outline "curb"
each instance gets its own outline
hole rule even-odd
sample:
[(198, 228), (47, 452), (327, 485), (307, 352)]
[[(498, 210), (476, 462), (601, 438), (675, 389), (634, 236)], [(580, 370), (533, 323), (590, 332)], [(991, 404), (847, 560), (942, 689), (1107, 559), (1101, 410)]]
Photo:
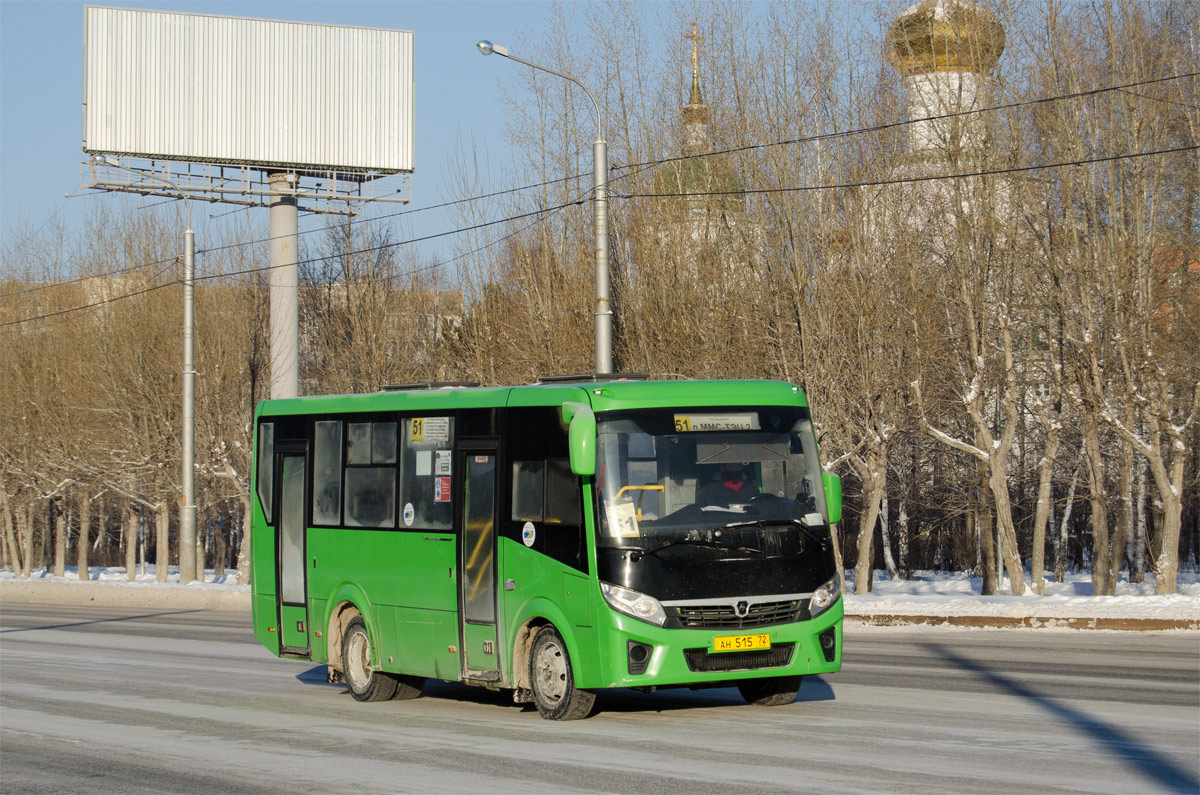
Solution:
[[(0, 584), (0, 604), (32, 604), (234, 611), (248, 612), (252, 603), (248, 588), (231, 589), (171, 584), (133, 585), (93, 582), (52, 582), (32, 580), (2, 580)], [(845, 621), (853, 625), (882, 627), (897, 626), (941, 626), (969, 628), (1106, 630), (1135, 631), (1200, 630), (1200, 618), (1178, 619), (1111, 617), (1056, 617), (1048, 616), (1016, 617), (1010, 616), (894, 614), (873, 613), (869, 614), (845, 614)]]
[(847, 614), (844, 620), (868, 626), (896, 626), (915, 625), (1005, 629), (1012, 628), (1143, 631), (1182, 630), (1200, 630), (1200, 619), (1178, 619), (1111, 617), (1050, 617), (976, 616), (965, 615), (943, 616), (900, 614), (885, 614), (853, 615)]
[(0, 580), (0, 604), (33, 604), (185, 609), (196, 610), (249, 611), (251, 604), (250, 591), (245, 588), (236, 590), (230, 589), (163, 584), (147, 585), (124, 585), (94, 582), (51, 582)]

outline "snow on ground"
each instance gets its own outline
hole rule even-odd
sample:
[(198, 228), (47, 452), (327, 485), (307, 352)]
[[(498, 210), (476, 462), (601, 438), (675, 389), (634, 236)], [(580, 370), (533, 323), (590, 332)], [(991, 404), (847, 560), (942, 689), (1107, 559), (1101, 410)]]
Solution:
[[(88, 567), (90, 582), (132, 588), (195, 588), (249, 591), (249, 585), (237, 585), (237, 570), (228, 570), (220, 574), (211, 569), (205, 571), (204, 583), (197, 581), (181, 587), (177, 566), (169, 566), (166, 583), (156, 582), (156, 565), (148, 564), (143, 568), (136, 569), (134, 581), (127, 581), (125, 567)], [(33, 569), (30, 578), (17, 577), (12, 569), (0, 569), (0, 582), (26, 582), (31, 581), (76, 584), (86, 587), (87, 583), (78, 577), (78, 567), (68, 566), (64, 577), (53, 576), (47, 568)]]
[(846, 615), (932, 615), (959, 616), (1148, 618), (1193, 620), (1200, 619), (1200, 571), (1181, 572), (1175, 595), (1156, 596), (1154, 575), (1148, 573), (1144, 582), (1131, 584), (1123, 573), (1112, 596), (1093, 596), (1090, 574), (1084, 573), (1067, 574), (1063, 583), (1047, 582), (1044, 595), (1040, 596), (1027, 589), (1024, 596), (1012, 596), (1008, 578), (1004, 579), (999, 596), (980, 596), (982, 580), (965, 573), (915, 572), (910, 580), (888, 580), (886, 571), (875, 571), (872, 592), (866, 595), (853, 595), (853, 572), (848, 573)]
[[(1189, 570), (1180, 574), (1175, 595), (1156, 596), (1153, 574), (1147, 574), (1145, 583), (1130, 583), (1124, 574), (1118, 583), (1115, 597), (1093, 596), (1090, 575), (1083, 573), (1068, 574), (1062, 583), (1047, 582), (1045, 595), (1039, 596), (1029, 591), (1023, 596), (1013, 597), (1006, 578), (1000, 596), (980, 596), (982, 580), (967, 574), (925, 571), (915, 572), (910, 580), (889, 580), (886, 571), (875, 571), (872, 593), (862, 596), (853, 594), (853, 572), (847, 572), (846, 615), (851, 616), (905, 615), (922, 616), (983, 616), (1061, 618), (1120, 618), (1200, 620), (1200, 570)], [(205, 581), (180, 585), (177, 567), (170, 566), (167, 583), (155, 582), (155, 566), (149, 564), (128, 583), (123, 567), (90, 567), (90, 582), (120, 588), (189, 590), (249, 592), (249, 585), (238, 585), (234, 569), (219, 574), (212, 570), (205, 571)], [(12, 569), (0, 569), (0, 582), (50, 582), (88, 586), (77, 578), (75, 567), (67, 567), (67, 577), (53, 577), (45, 568), (34, 571), (30, 580), (16, 577)]]

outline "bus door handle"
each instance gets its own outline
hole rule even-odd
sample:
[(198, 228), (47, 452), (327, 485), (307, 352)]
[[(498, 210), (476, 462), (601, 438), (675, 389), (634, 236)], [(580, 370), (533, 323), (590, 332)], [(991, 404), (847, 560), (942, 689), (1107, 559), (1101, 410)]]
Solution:
[(506, 591), (515, 591), (516, 587), (514, 579), (506, 579), (504, 586)]

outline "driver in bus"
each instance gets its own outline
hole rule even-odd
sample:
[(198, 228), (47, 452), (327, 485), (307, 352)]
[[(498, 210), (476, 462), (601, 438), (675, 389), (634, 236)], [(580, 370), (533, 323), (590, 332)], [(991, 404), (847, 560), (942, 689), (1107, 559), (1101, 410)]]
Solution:
[(697, 498), (697, 505), (727, 505), (747, 502), (759, 492), (758, 486), (746, 470), (746, 465), (741, 462), (729, 462), (721, 464), (710, 480), (700, 488)]

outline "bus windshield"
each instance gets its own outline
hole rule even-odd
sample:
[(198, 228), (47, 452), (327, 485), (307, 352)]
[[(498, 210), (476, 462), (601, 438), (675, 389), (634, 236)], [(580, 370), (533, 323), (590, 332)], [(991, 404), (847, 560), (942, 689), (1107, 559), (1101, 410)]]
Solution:
[(713, 549), (721, 552), (718, 557), (755, 557), (786, 553), (802, 542), (800, 536), (819, 537), (827, 535), (823, 487), (813, 426), (806, 407), (778, 407), (633, 410), (601, 415), (598, 425), (599, 546), (642, 550), (649, 553), (675, 546), (693, 549), (691, 554), (712, 559)]

